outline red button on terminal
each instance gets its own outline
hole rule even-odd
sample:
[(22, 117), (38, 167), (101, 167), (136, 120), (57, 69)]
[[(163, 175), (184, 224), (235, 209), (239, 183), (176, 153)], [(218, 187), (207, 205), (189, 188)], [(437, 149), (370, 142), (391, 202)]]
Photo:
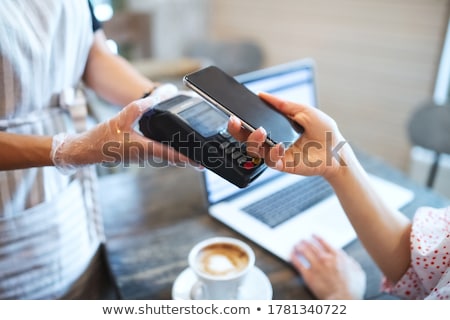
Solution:
[(247, 161), (245, 162), (243, 167), (248, 170), (250, 170), (254, 168), (255, 166), (253, 162), (251, 161)]

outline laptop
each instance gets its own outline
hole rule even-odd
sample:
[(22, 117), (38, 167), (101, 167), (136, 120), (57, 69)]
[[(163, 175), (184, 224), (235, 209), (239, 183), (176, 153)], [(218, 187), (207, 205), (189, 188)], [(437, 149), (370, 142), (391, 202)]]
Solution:
[[(209, 214), (213, 217), (286, 262), (290, 261), (290, 255), (294, 245), (302, 239), (309, 239), (313, 233), (319, 235), (336, 247), (342, 248), (355, 239), (356, 235), (331, 187), (322, 177), (307, 177), (284, 173), (268, 168), (249, 187), (240, 189), (209, 170), (205, 170), (203, 174)], [(302, 59), (237, 76), (236, 79), (256, 93), (264, 91), (285, 99), (317, 107), (315, 63), (312, 59)], [(400, 186), (371, 175), (374, 186), (389, 205), (399, 209), (413, 199), (413, 192)]]

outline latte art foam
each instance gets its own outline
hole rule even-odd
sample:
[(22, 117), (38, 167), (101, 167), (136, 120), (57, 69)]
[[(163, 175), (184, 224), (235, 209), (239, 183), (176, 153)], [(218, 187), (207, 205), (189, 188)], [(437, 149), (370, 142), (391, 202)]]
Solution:
[(202, 272), (214, 276), (225, 276), (234, 275), (239, 273), (246, 268), (249, 262), (249, 258), (246, 252), (236, 245), (224, 243), (220, 243), (216, 244), (213, 244), (206, 247), (201, 250), (198, 256), (197, 261), (199, 267)]

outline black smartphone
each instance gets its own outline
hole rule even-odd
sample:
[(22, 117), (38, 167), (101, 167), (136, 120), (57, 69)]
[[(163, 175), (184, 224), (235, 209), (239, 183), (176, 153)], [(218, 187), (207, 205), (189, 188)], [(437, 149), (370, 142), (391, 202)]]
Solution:
[(291, 120), (276, 110), (269, 104), (264, 101), (242, 84), (219, 68), (215, 66), (210, 66), (200, 70), (186, 75), (183, 80), (186, 86), (196, 92), (207, 101), (228, 115), (233, 115), (240, 119), (244, 127), (250, 131), (263, 127), (267, 132), (267, 137), (266, 141), (271, 147), (282, 142), (286, 147), (294, 142), (303, 130), (299, 125), (293, 124)]

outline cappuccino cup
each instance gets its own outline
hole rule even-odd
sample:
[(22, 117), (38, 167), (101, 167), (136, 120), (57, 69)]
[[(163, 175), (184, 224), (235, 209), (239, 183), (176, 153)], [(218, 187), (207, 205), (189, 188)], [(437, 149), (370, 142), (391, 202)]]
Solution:
[(200, 242), (193, 247), (190, 252), (188, 258), (189, 265), (197, 277), (197, 281), (193, 286), (191, 290), (191, 298), (195, 300), (230, 300), (239, 299), (240, 290), (247, 274), (253, 269), (255, 262), (255, 255), (251, 247), (242, 241), (234, 238), (224, 237), (213, 237)]

